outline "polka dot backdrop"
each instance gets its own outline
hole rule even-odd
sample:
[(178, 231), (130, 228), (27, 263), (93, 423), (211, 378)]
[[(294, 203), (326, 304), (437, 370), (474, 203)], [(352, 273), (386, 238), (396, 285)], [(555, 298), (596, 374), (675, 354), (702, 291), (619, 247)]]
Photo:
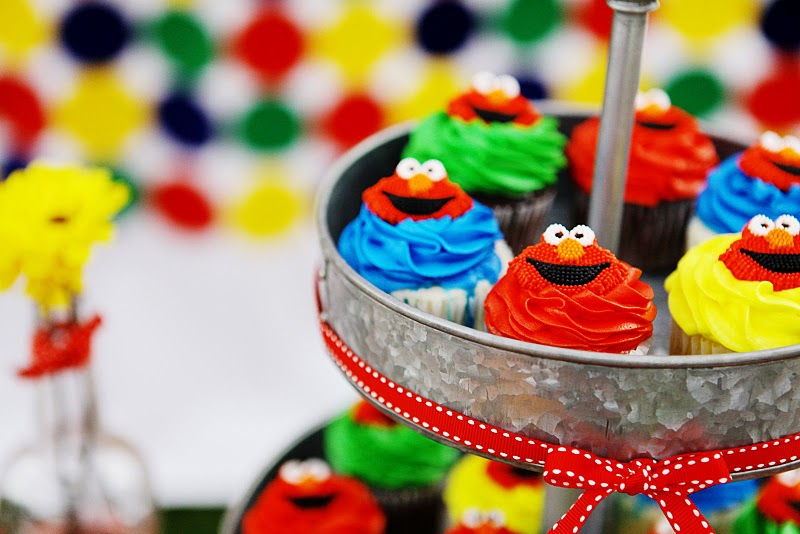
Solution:
[[(116, 1), (3, 0), (0, 6), (0, 171), (4, 175), (38, 156), (110, 165), (117, 179), (132, 188), (132, 209), (146, 209), (177, 228), (196, 233), (216, 224), (229, 225), (258, 238), (286, 233), (309, 212), (307, 207), (323, 171), (336, 155), (391, 122), (419, 117), (441, 106), (480, 69), (511, 73), (519, 77), (523, 93), (531, 99), (552, 98), (599, 104), (611, 13), (604, 0), (417, 1), (398, 4), (379, 0), (288, 0), (263, 3), (247, 0), (232, 2), (223, 13), (207, 0), (155, 0), (141, 4)], [(645, 53), (642, 86), (663, 86), (675, 103), (702, 118), (747, 135), (766, 127), (788, 133), (800, 130), (800, 5), (796, 0), (669, 0), (653, 15)]]

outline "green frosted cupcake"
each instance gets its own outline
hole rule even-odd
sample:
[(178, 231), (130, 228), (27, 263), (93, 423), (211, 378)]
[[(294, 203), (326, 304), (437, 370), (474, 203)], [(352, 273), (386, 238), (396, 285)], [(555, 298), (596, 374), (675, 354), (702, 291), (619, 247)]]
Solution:
[(763, 485), (757, 497), (746, 505), (733, 524), (733, 534), (800, 534), (800, 479), (800, 470), (786, 472), (772, 477)]
[(551, 117), (542, 117), (530, 102), (521, 95), (518, 82), (512, 77), (483, 72), (476, 75), (470, 89), (450, 102), (446, 111), (438, 112), (423, 120), (413, 131), (403, 154), (423, 161), (431, 158), (441, 160), (449, 170), (450, 178), (480, 202), (493, 208), (508, 243), (516, 253), (535, 240), (541, 232), (539, 228), (554, 198), (558, 172), (566, 165), (564, 150), (566, 139), (558, 130), (558, 121)]

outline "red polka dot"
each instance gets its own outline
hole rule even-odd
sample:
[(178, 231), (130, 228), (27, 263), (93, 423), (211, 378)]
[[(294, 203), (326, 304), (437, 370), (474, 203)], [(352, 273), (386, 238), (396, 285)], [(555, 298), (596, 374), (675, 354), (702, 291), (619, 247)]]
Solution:
[(151, 193), (151, 201), (156, 210), (160, 213), (171, 223), (183, 229), (199, 230), (208, 226), (213, 221), (213, 213), (211, 205), (202, 193), (191, 185), (181, 181), (177, 181), (159, 186)]
[(785, 130), (800, 123), (800, 100), (797, 96), (800, 85), (800, 66), (797, 61), (789, 58), (780, 61), (774, 72), (758, 84), (746, 100), (746, 105), (754, 117), (767, 128), (778, 130)]
[(302, 33), (294, 23), (279, 12), (270, 9), (262, 12), (245, 27), (234, 42), (234, 52), (240, 59), (254, 70), (266, 81), (272, 81), (282, 78), (298, 61), (302, 54), (304, 45)]
[(326, 135), (343, 147), (350, 147), (382, 128), (384, 121), (384, 114), (379, 104), (367, 95), (361, 94), (348, 95), (338, 103), (323, 119), (323, 129)]
[(9, 122), (12, 136), (12, 141), (21, 148), (25, 148), (34, 141), (45, 125), (45, 117), (44, 112), (37, 96), (32, 89), (19, 80), (6, 76), (0, 76), (0, 117)]
[(596, 36), (604, 40), (608, 40), (610, 36), (613, 16), (613, 11), (608, 5), (606, 0), (589, 0), (578, 8), (577, 15), (577, 21)]

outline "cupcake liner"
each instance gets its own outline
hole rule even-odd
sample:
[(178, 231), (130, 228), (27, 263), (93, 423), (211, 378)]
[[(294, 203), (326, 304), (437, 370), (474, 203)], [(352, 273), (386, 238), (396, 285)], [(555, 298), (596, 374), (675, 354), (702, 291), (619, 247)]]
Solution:
[(677, 323), (673, 319), (670, 331), (670, 354), (675, 355), (705, 355), (730, 353), (733, 352), (717, 342), (705, 337), (701, 335), (689, 335), (684, 332)]
[(706, 241), (715, 237), (719, 234), (710, 228), (701, 221), (697, 215), (693, 215), (688, 224), (686, 232), (686, 251)]
[[(672, 202), (663, 202), (653, 207), (625, 203), (623, 211), (622, 232), (617, 257), (630, 264), (645, 270), (659, 270), (674, 269), (685, 250), (686, 227), (693, 212), (693, 199), (686, 199)], [(587, 220), (589, 201), (589, 195), (575, 187), (574, 215), (578, 224), (585, 224)]]
[(544, 220), (555, 198), (556, 188), (552, 186), (532, 192), (522, 197), (516, 198), (503, 197), (479, 194), (471, 194), (477, 201), (492, 208), (507, 243), (515, 255), (520, 253), (527, 246), (537, 243), (541, 235)]
[(442, 497), (444, 482), (432, 486), (415, 488), (393, 489), (387, 489), (370, 486), (370, 490), (378, 501), (387, 518), (387, 525), (386, 534), (403, 534), (415, 532), (430, 532), (433, 524), (441, 527), (436, 530), (442, 530), (446, 522), (446, 509)]
[(413, 290), (409, 289), (398, 290), (391, 293), (395, 298), (420, 310), (453, 322), (467, 326), (472, 326), (472, 312), (469, 308), (470, 300), (465, 289), (451, 289), (447, 290), (437, 286), (436, 287)]

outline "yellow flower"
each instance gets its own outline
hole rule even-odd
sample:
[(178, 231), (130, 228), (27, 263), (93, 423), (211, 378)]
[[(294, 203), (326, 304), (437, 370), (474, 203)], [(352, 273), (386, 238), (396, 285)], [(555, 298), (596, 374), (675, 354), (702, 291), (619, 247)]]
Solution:
[(114, 180), (107, 169), (49, 165), (42, 163), (33, 163), (25, 169), (13, 172), (5, 182), (0, 185), (0, 239), (8, 243), (5, 261), (0, 255), (0, 288), (10, 284), (18, 272), (27, 279), (27, 292), (46, 310), (67, 305), (81, 290), (82, 267), (88, 258), (92, 244), (110, 239), (113, 229), (112, 219), (128, 201), (128, 189)]

